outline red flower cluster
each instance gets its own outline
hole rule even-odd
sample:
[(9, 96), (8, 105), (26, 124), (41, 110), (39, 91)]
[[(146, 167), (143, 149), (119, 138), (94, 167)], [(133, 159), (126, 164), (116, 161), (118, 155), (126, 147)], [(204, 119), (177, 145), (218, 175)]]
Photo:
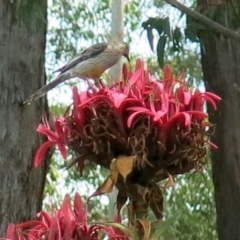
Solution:
[(213, 125), (206, 121), (207, 115), (204, 111), (204, 103), (209, 102), (215, 110), (216, 108), (215, 101), (221, 98), (210, 92), (201, 93), (198, 89), (194, 90), (183, 80), (183, 76), (177, 78), (172, 75), (171, 70), (169, 66), (165, 66), (163, 80), (155, 80), (144, 68), (143, 62), (139, 58), (136, 62), (136, 67), (134, 72), (129, 71), (125, 65), (123, 68), (123, 80), (108, 86), (103, 85), (97, 89), (91, 87), (86, 91), (79, 92), (75, 86), (73, 89), (73, 106), (72, 111), (68, 109), (64, 117), (59, 118), (55, 120), (55, 131), (50, 130), (48, 124), (40, 124), (37, 131), (44, 134), (48, 137), (48, 141), (39, 148), (34, 161), (35, 167), (40, 166), (45, 150), (52, 145), (56, 143), (64, 159), (67, 156), (65, 147), (68, 146), (80, 154), (83, 160), (86, 155), (88, 159), (99, 159), (98, 163), (101, 164), (101, 159), (106, 159), (108, 154), (110, 159), (121, 154), (129, 156), (132, 155), (136, 156), (136, 160), (142, 167), (147, 163), (153, 165), (157, 162), (168, 159), (170, 155), (184, 153), (184, 158), (190, 160), (193, 158), (197, 160), (203, 157), (205, 153), (202, 150), (209, 141), (209, 136)]
[[(107, 223), (106, 224), (94, 223), (91, 224), (87, 222), (87, 211), (84, 207), (80, 196), (76, 193), (74, 200), (74, 204), (73, 208), (72, 208), (69, 196), (67, 194), (65, 197), (61, 207), (59, 210), (54, 212), (51, 217), (48, 213), (42, 211), (36, 215), (41, 220), (33, 220), (18, 224), (9, 224), (6, 235), (6, 239), (11, 240), (23, 240), (27, 239), (30, 240), (43, 239), (54, 240), (58, 239), (65, 240), (79, 239), (86, 240), (100, 240), (99, 233), (107, 234), (111, 240), (130, 240), (131, 238), (123, 233), (118, 227), (124, 228), (125, 227), (118, 222), (116, 222), (113, 227), (112, 225)], [(28, 230), (23, 231), (24, 228)]]
[[(201, 160), (206, 154), (207, 145), (216, 146), (208, 140), (214, 132), (214, 125), (207, 121), (207, 115), (204, 110), (206, 101), (216, 110), (216, 101), (221, 100), (218, 96), (209, 92), (201, 93), (198, 89), (194, 90), (183, 80), (183, 76), (177, 77), (173, 76), (169, 66), (165, 66), (162, 80), (154, 79), (144, 68), (143, 62), (139, 58), (136, 62), (135, 71), (131, 72), (124, 64), (122, 81), (116, 82), (106, 86), (103, 84), (97, 88), (91, 86), (85, 91), (80, 91), (73, 86), (73, 105), (67, 109), (63, 116), (54, 119), (54, 129), (51, 129), (47, 121), (38, 126), (37, 131), (47, 136), (48, 140), (38, 149), (34, 161), (34, 166), (39, 167), (47, 149), (56, 144), (63, 158), (67, 157), (67, 146), (79, 154), (77, 161), (81, 172), (85, 158), (111, 169), (111, 174), (97, 191), (98, 194), (109, 192), (114, 184), (120, 189), (117, 201), (118, 211), (128, 197), (133, 207), (133, 215), (147, 211), (149, 206), (160, 220), (162, 214), (162, 193), (157, 182), (172, 175), (184, 173), (202, 166)], [(44, 212), (39, 212), (38, 217), (42, 220), (36, 221), (30, 221), (15, 225), (10, 223), (7, 233), (7, 239), (98, 239), (100, 230), (109, 235), (111, 239), (131, 239), (123, 235), (122, 231), (109, 224), (88, 224), (86, 211), (83, 207), (80, 196), (76, 194), (73, 209), (71, 206), (69, 197), (66, 196), (60, 209), (51, 216)], [(30, 230), (26, 233), (21, 229), (26, 227)]]

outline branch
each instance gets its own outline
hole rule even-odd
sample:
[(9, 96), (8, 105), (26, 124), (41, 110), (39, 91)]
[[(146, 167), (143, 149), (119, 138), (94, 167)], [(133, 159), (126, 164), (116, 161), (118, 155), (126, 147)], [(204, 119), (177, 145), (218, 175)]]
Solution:
[(240, 40), (240, 34), (237, 33), (227, 28), (205, 16), (201, 14), (196, 11), (192, 10), (179, 2), (176, 0), (164, 0), (168, 3), (194, 19), (199, 22), (205, 25), (213, 30), (226, 36), (235, 39)]

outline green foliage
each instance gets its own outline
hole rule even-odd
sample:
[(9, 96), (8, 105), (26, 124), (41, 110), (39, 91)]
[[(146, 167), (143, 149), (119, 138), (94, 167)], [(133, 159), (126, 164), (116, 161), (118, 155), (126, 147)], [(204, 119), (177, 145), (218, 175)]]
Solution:
[(188, 16), (186, 17), (186, 21), (187, 27), (185, 29), (184, 34), (185, 32), (185, 37), (189, 39), (190, 41), (195, 42), (199, 42), (198, 35), (197, 37), (197, 32), (200, 27), (201, 26), (203, 26), (197, 22), (192, 18)]
[(146, 1), (140, 0), (141, 1), (134, 0), (133, 1), (129, 1), (125, 6), (124, 13), (125, 11), (124, 24), (125, 31), (126, 37), (126, 41), (130, 43), (131, 42), (133, 41), (132, 36), (133, 32), (139, 29), (140, 22), (139, 21), (143, 16), (144, 13), (141, 10), (141, 9), (145, 9), (149, 6)]
[(164, 0), (154, 0), (153, 2), (155, 7), (158, 8), (163, 8), (166, 3)]
[(153, 51), (154, 51), (153, 42), (154, 37), (153, 30), (157, 31), (159, 37), (156, 52), (157, 52), (158, 62), (160, 67), (163, 68), (164, 64), (164, 57), (165, 49), (167, 42), (171, 43), (169, 46), (171, 50), (173, 53), (178, 51), (182, 48), (181, 43), (182, 38), (182, 34), (179, 27), (170, 28), (170, 21), (169, 17), (159, 18), (153, 18), (151, 17), (146, 21), (142, 23), (142, 27), (147, 31), (147, 35), (150, 46), (152, 50)]
[[(79, 192), (86, 203), (88, 195), (94, 192), (97, 187), (104, 181), (104, 177), (107, 171), (94, 164), (90, 164), (86, 162), (85, 167), (83, 172), (83, 176), (80, 176), (79, 170), (77, 166), (73, 166), (73, 167), (67, 170), (68, 165), (71, 160), (76, 158), (73, 152), (66, 161), (62, 160), (60, 156), (56, 150), (51, 161), (51, 167), (47, 175), (46, 181), (46, 185), (44, 193), (44, 204), (43, 208), (49, 211), (54, 208), (52, 202), (60, 204), (65, 194), (72, 196), (77, 192)], [(102, 218), (107, 215), (108, 212), (105, 199), (105, 206), (103, 203), (103, 197), (95, 197), (89, 201), (88, 205), (90, 210), (89, 213), (89, 219), (92, 220)]]
[(110, 31), (110, 11), (107, 0), (101, 1), (89, 1), (59, 0), (53, 0), (50, 5), (49, 12), (49, 17), (50, 21), (49, 24), (48, 37), (49, 49), (54, 55), (55, 60), (60, 59), (66, 61), (66, 58), (72, 57), (85, 46), (90, 44), (94, 41), (95, 43), (107, 38), (107, 35)]
[[(186, 18), (186, 27), (182, 21), (183, 15), (178, 14), (174, 20), (170, 19), (170, 16), (160, 17), (151, 17), (146, 21), (142, 23), (142, 28), (146, 31), (149, 44), (153, 52), (156, 52), (158, 64), (158, 66), (155, 63), (154, 59), (150, 59), (149, 62), (153, 72), (159, 72), (157, 71), (159, 65), (162, 69), (165, 64), (170, 64), (174, 71), (174, 72), (179, 73), (184, 72), (187, 80), (192, 84), (199, 85), (201, 84), (203, 76), (202, 77), (200, 58), (200, 49), (197, 34), (198, 29), (205, 29), (205, 27), (189, 17)], [(154, 37), (157, 41), (156, 49), (154, 49)], [(155, 1), (160, 3), (162, 1)]]
[[(199, 50), (198, 46), (193, 45), (190, 49), (185, 49), (180, 53), (182, 54), (171, 54), (171, 50), (167, 48), (166, 47), (165, 56), (165, 64), (169, 64), (173, 70), (173, 72), (180, 75), (181, 73), (185, 73), (185, 78), (189, 83), (194, 85), (195, 86), (203, 85), (202, 81), (203, 77), (201, 70), (201, 66)], [(159, 70), (159, 63), (154, 58), (150, 58), (146, 61), (149, 67), (153, 73), (158, 73), (161, 77), (161, 73)]]
[[(84, 48), (94, 43), (110, 40), (111, 24), (111, 12), (109, 4), (109, 0), (101, 0), (103, 1), (95, 0), (84, 1), (64, 0), (52, 0), (49, 5), (49, 18), (47, 50), (47, 64), (49, 66), (49, 71), (53, 71), (54, 64), (60, 60), (65, 62), (74, 56)], [(139, 20), (143, 18), (144, 14), (141, 10), (146, 9), (150, 6), (150, 3), (143, 0), (133, 0), (128, 2), (125, 6), (124, 26), (125, 26), (124, 38), (127, 43), (133, 41), (132, 34), (135, 30), (140, 29), (140, 22)]]
[(216, 226), (215, 227), (216, 220), (215, 203), (213, 193), (213, 186), (211, 178), (210, 166), (208, 169), (201, 172), (185, 174), (184, 176), (178, 176), (176, 179), (176, 184), (173, 188), (165, 190), (164, 210), (164, 220), (156, 225), (153, 229), (155, 232), (152, 239), (169, 240), (199, 240), (206, 239), (213, 240), (217, 239)]

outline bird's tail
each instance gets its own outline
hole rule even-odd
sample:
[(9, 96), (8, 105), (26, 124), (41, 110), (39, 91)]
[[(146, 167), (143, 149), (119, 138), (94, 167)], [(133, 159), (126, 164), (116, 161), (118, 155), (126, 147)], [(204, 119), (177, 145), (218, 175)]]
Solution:
[(49, 83), (38, 90), (34, 93), (27, 99), (24, 102), (24, 104), (29, 104), (33, 101), (35, 101), (40, 98), (42, 97), (49, 91), (61, 83), (68, 79), (69, 79), (70, 76), (67, 74), (60, 74), (55, 80)]

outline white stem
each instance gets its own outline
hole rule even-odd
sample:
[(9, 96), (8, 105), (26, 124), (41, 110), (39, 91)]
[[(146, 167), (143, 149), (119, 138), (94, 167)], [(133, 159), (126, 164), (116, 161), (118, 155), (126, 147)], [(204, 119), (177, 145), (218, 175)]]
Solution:
[[(112, 0), (111, 3), (112, 20), (111, 31), (111, 40), (114, 41), (122, 41), (123, 39), (123, 23), (124, 9), (125, 1), (123, 0)], [(111, 79), (115, 81), (120, 79), (121, 77), (121, 70), (122, 66), (121, 64), (121, 60), (111, 68), (109, 72)]]

